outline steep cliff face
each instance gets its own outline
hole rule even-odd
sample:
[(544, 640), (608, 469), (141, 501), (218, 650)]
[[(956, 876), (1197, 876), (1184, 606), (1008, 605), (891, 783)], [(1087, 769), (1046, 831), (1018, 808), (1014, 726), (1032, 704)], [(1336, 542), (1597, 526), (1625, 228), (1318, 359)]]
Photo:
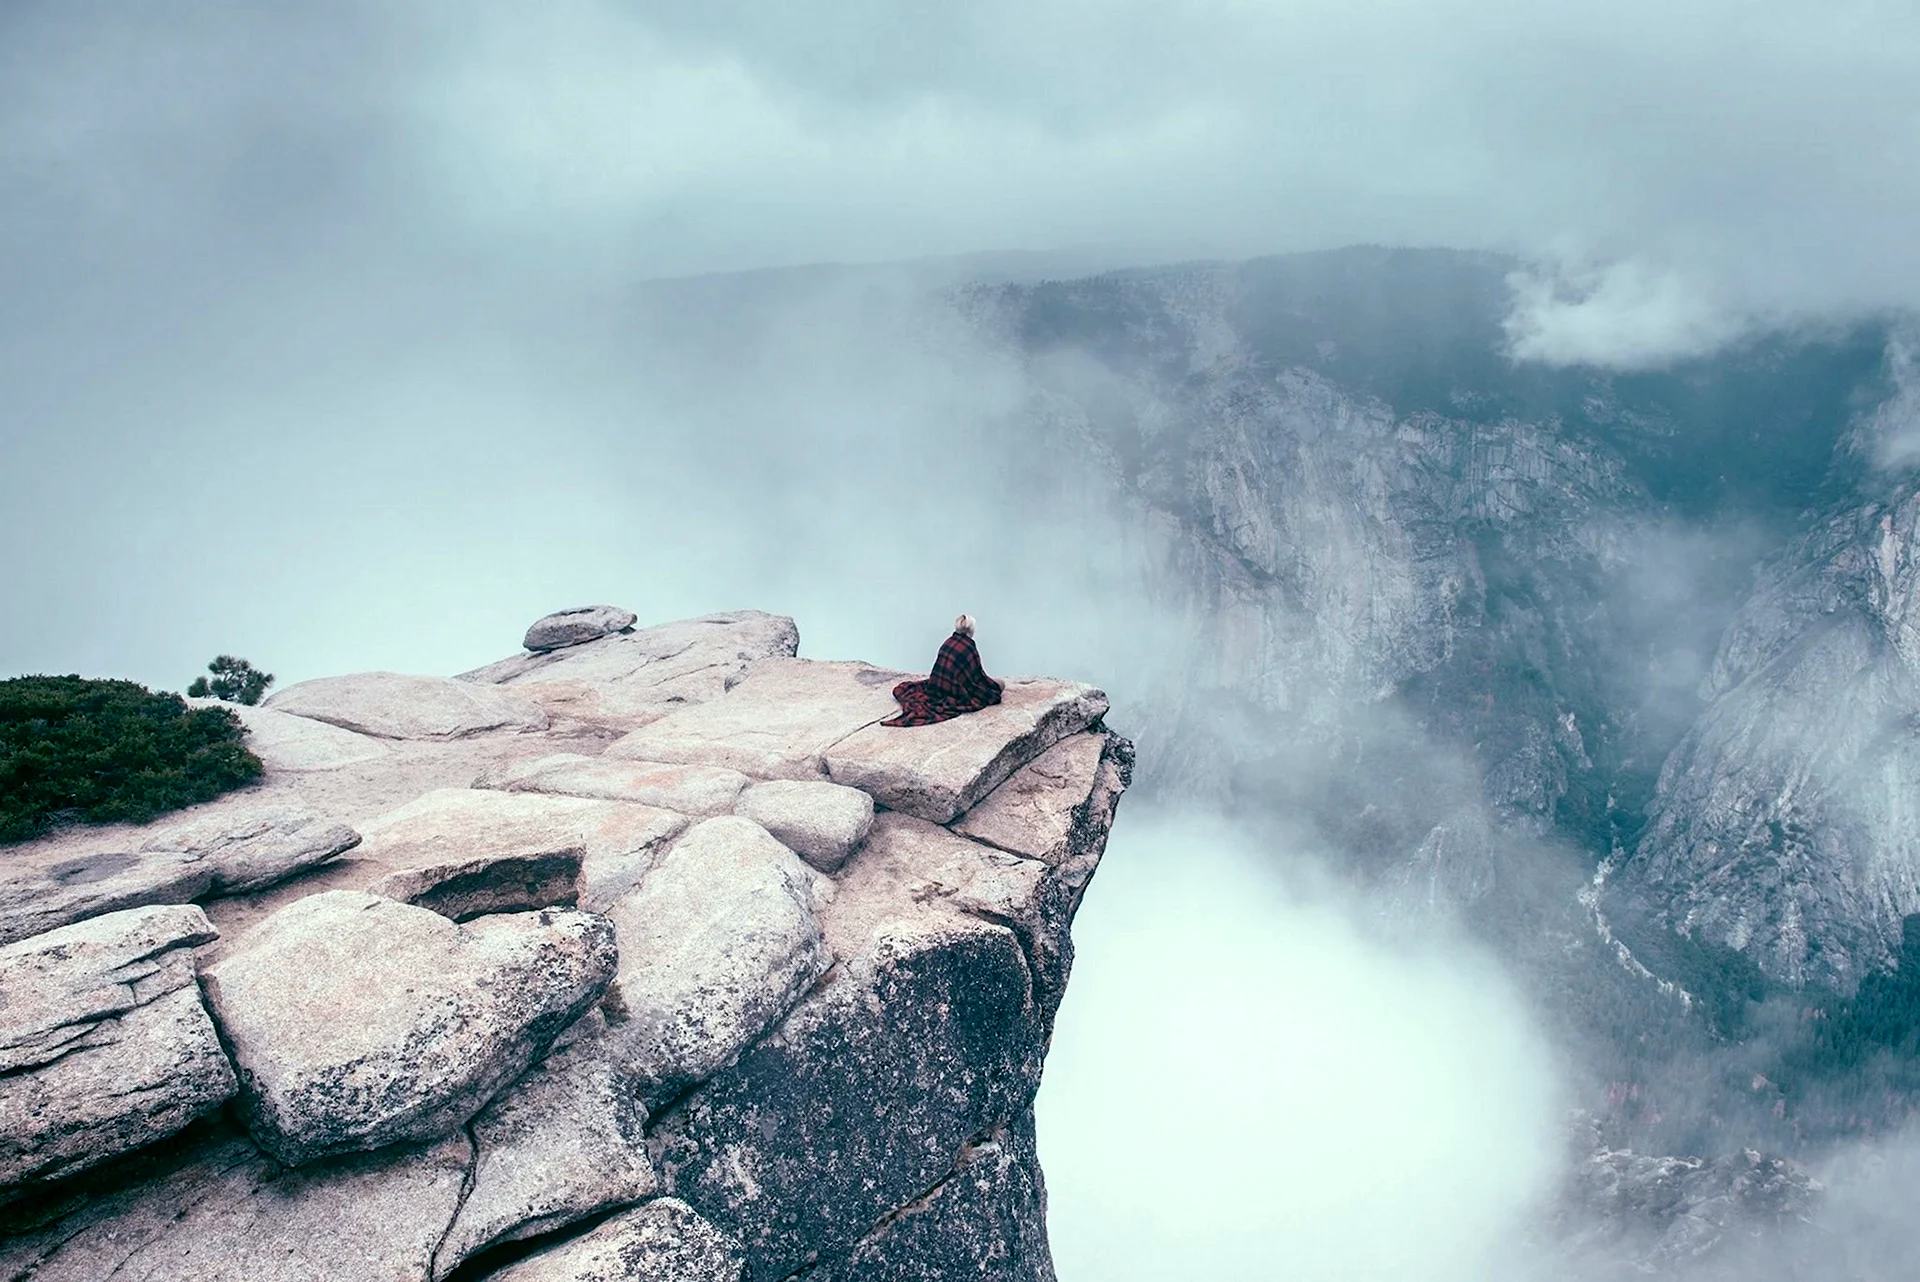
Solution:
[(303, 683), (242, 714), (269, 772), (262, 784), (154, 826), (64, 833), (9, 850), (1, 880), (0, 1103), (0, 1278), (29, 1279), (535, 1279), (1052, 1278), (1031, 1108), (1072, 959), (1070, 927), (1131, 773), (1131, 745), (1104, 728), (1105, 695), (1077, 682), (1012, 679), (1000, 707), (927, 728), (877, 728), (899, 675), (862, 664), (801, 661), (791, 620), (747, 612), (631, 630), (632, 615), (608, 610), (528, 633), (542, 647), (456, 680), (375, 673)]
[(1920, 497), (1908, 483), (1883, 499), (1851, 504), (1825, 519), (1766, 566), (1719, 648), (1705, 686), (1710, 706), (1673, 753), (1662, 773), (1646, 836), (1619, 878), (1619, 892), (1648, 906), (1661, 924), (1746, 952), (1772, 977), (1795, 987), (1812, 981), (1848, 992), (1865, 973), (1891, 965), (1899, 951), (1903, 917), (1920, 910), (1920, 739), (1920, 609), (1915, 596)]

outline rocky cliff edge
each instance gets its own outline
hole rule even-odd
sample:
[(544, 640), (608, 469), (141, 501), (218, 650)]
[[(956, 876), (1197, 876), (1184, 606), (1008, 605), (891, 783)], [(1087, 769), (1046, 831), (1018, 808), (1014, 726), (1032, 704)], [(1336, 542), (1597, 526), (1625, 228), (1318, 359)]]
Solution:
[(1072, 681), (1012, 679), (1002, 706), (928, 728), (884, 729), (898, 672), (799, 659), (792, 620), (748, 611), (636, 629), (630, 612), (596, 606), (537, 621), (521, 654), (455, 679), (375, 672), (301, 683), (238, 713), (268, 771), (261, 784), (144, 827), (70, 830), (7, 851), (0, 865), (0, 1279), (303, 1282), (867, 1279), (1052, 1278), (1031, 1107), (1072, 954), (1069, 928), (1131, 773), (1132, 745), (1104, 728), (1105, 695)]

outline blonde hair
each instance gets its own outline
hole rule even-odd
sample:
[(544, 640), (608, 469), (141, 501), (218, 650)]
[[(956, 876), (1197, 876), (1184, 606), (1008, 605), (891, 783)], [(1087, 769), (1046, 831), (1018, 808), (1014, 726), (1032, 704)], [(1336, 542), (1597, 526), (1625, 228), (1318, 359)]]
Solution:
[(963, 613), (956, 617), (953, 631), (971, 637), (975, 634), (975, 621), (971, 615)]

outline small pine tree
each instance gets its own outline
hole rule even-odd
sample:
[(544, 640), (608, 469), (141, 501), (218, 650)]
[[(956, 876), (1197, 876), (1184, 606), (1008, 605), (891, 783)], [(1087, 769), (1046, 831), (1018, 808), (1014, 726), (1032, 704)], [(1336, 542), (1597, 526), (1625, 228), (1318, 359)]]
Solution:
[(201, 698), (210, 697), (251, 706), (257, 703), (274, 680), (274, 675), (256, 670), (246, 659), (221, 654), (207, 666), (213, 678), (199, 677), (187, 688), (187, 696)]

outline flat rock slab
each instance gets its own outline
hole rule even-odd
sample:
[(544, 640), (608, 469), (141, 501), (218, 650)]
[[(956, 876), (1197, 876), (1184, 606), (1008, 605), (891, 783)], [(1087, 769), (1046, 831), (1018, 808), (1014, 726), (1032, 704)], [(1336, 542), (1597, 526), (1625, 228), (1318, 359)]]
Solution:
[(610, 744), (603, 757), (725, 767), (759, 779), (819, 780), (827, 776), (826, 755), (838, 742), (898, 710), (890, 689), (904, 675), (858, 663), (830, 663), (791, 659), (769, 659), (757, 664), (723, 697), (667, 716)]
[(661, 1198), (610, 1219), (587, 1234), (541, 1252), (490, 1276), (489, 1282), (699, 1282), (740, 1282), (744, 1263), (737, 1244), (684, 1203), (672, 1198)]
[(661, 1100), (722, 1067), (789, 1010), (832, 963), (815, 910), (814, 873), (758, 825), (737, 817), (720, 817), (697, 824), (649, 874), (641, 886), (608, 909), (620, 942), (621, 966), (607, 1005), (613, 1024), (606, 1036), (608, 1051), (633, 1076), (649, 1100)]
[(397, 871), (367, 887), (370, 892), (428, 909), (458, 922), (494, 913), (577, 906), (584, 853), (582, 849), (572, 848), (543, 854), (490, 856)]
[(953, 824), (954, 831), (1028, 858), (1054, 865), (1066, 858), (1077, 812), (1092, 795), (1107, 742), (1107, 735), (1083, 732), (1064, 739), (1021, 768)]
[(969, 809), (1023, 766), (1057, 743), (1094, 725), (1109, 709), (1105, 693), (1085, 684), (1044, 680), (1008, 681), (1001, 704), (933, 725), (918, 727), (871, 726), (838, 741), (825, 751), (826, 769), (833, 781), (862, 789), (884, 806), (944, 825)]
[(866, 837), (874, 821), (873, 798), (858, 790), (827, 782), (775, 780), (753, 785), (740, 796), (733, 813), (758, 823), (811, 866), (827, 874), (838, 870)]
[(572, 608), (547, 615), (530, 625), (523, 639), (524, 648), (534, 652), (549, 651), (579, 644), (632, 629), (638, 618), (633, 612), (614, 606), (601, 605)]
[(289, 1170), (276, 1164), (242, 1136), (225, 1133), (197, 1146), (147, 1181), (107, 1194), (96, 1194), (66, 1218), (34, 1233), (0, 1242), (0, 1277), (38, 1282), (101, 1282), (102, 1278), (153, 1282), (430, 1282), (432, 1256), (456, 1210), (471, 1161), (471, 1146), (464, 1134), (427, 1148), (401, 1148)]
[(213, 896), (251, 892), (326, 863), (360, 842), (357, 832), (300, 805), (223, 803), (192, 819), (124, 831), (124, 846), (118, 849), (109, 839), (93, 851), (51, 863), (27, 862), (0, 875), (0, 943), (11, 942), (100, 914), (149, 904), (183, 904)]
[(398, 740), (453, 740), (493, 730), (544, 730), (550, 721), (538, 703), (501, 690), (441, 677), (373, 672), (312, 680), (292, 685), (270, 697), (264, 705), (273, 711), (309, 718), (365, 735)]
[(436, 913), (362, 891), (330, 891), (297, 901), (261, 922), (203, 975), (205, 992), (240, 1074), (242, 1115), (261, 1146), (284, 1163), (296, 1165), (333, 1153), (438, 1139), (460, 1127), (542, 1055), (557, 1034), (600, 998), (618, 960), (611, 926), (602, 918), (570, 911), (502, 914), (459, 925)]
[(192, 949), (217, 937), (201, 908), (186, 905), (143, 908), (108, 914), (0, 948), (0, 1188), (71, 1174), (177, 1132), (233, 1095), (236, 1081), (196, 987)]
[(634, 802), (701, 818), (730, 813), (740, 793), (752, 781), (738, 771), (708, 766), (667, 764), (620, 759), (614, 760), (569, 754), (557, 754), (528, 761), (511, 763), (488, 772), (476, 780), (474, 787)]
[(578, 904), (597, 912), (638, 883), (662, 848), (689, 825), (688, 817), (669, 811), (631, 803), (480, 789), (435, 789), (401, 808), (364, 823), (361, 856), (400, 870), (454, 867), (476, 860), (577, 853), (583, 859)]
[(1005, 927), (961, 916), (940, 916), (900, 924), (875, 939), (873, 947), (729, 1067), (691, 1093), (654, 1130), (655, 1155), (670, 1188), (714, 1223), (743, 1241), (751, 1282), (774, 1282), (797, 1274), (816, 1258), (832, 1259), (850, 1250), (881, 1221), (945, 1179), (969, 1142), (1024, 1112), (1037, 1086), (1044, 1038), (1020, 944)]
[(498, 685), (540, 703), (554, 715), (624, 729), (639, 727), (677, 710), (722, 696), (758, 660), (795, 654), (799, 637), (792, 619), (753, 611), (741, 611), (675, 622), (606, 637), (556, 651), (515, 656), (463, 675), (462, 680)]
[(209, 699), (187, 699), (193, 707), (222, 707), (238, 718), (247, 731), (246, 746), (271, 771), (309, 772), (334, 770), (379, 759), (387, 755), (390, 750), (377, 739), (329, 724), (276, 710)]
[(658, 1179), (644, 1149), (647, 1114), (623, 1073), (608, 1061), (596, 1037), (559, 1050), (496, 1098), (470, 1125), (477, 1149), (471, 1188), (435, 1259), (435, 1277), (444, 1277), (468, 1257), (492, 1244), (523, 1239), (555, 1230), (606, 1209), (639, 1201), (657, 1191)]

